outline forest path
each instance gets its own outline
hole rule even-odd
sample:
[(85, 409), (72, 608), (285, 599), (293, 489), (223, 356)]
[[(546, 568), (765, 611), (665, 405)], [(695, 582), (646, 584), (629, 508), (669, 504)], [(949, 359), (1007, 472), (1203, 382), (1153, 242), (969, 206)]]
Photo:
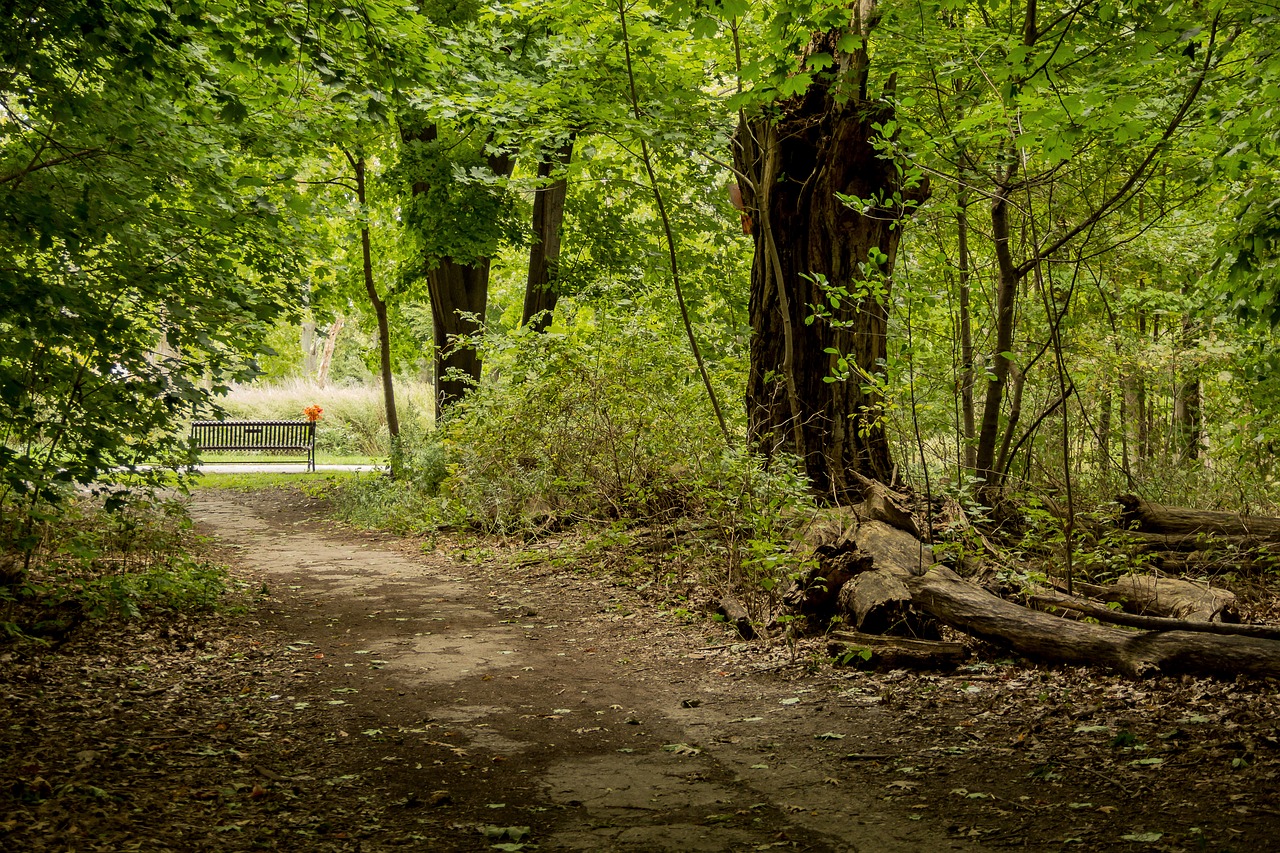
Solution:
[(977, 849), (904, 811), (884, 809), (885, 777), (843, 757), (881, 752), (873, 717), (889, 713), (854, 696), (841, 701), (738, 671), (722, 651), (706, 649), (706, 638), (626, 591), (582, 574), (531, 564), (515, 570), (475, 553), (424, 553), (409, 542), (326, 527), (306, 504), (278, 494), (198, 492), (191, 510), (201, 528), (237, 554), (232, 561), (269, 595), (253, 617), (281, 669), (263, 671), (263, 698), (293, 709), (291, 735), (300, 750), (324, 750), (340, 769), (404, 808), (381, 813), (381, 826), (400, 821), (405, 838), (439, 850), (527, 849), (601, 851), (737, 851), (774, 848), (819, 851), (933, 851)]

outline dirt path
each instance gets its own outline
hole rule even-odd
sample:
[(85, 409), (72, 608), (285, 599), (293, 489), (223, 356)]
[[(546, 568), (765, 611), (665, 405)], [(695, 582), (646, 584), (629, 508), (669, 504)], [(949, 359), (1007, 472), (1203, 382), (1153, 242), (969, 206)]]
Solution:
[[(255, 508), (223, 496), (202, 495), (192, 508), (197, 519), (222, 542), (235, 544), (244, 567), (264, 578), (275, 600), (264, 627), (287, 635), (294, 662), (288, 693), (277, 700), (299, 709), (307, 728), (377, 764), (368, 771), (391, 800), (422, 804), (436, 849), (484, 849), (491, 844), (532, 843), (540, 850), (735, 851), (780, 847), (820, 851), (930, 851), (977, 849), (946, 834), (944, 827), (885, 809), (883, 782), (865, 786), (835, 764), (845, 754), (875, 751), (857, 735), (878, 708), (805, 697), (791, 687), (743, 678), (698, 648), (701, 638), (590, 578), (503, 572), (438, 555), (408, 556), (395, 543), (327, 534), (289, 512)], [(799, 736), (812, 745), (796, 755), (779, 748)]]
[(644, 597), (645, 578), (664, 570), (658, 556), (610, 550), (611, 557), (638, 567), (629, 582), (594, 575), (547, 544), (520, 553), (485, 542), (427, 548), (421, 543), (352, 532), (329, 521), (322, 503), (297, 492), (199, 493), (192, 508), (238, 588), (219, 612), (154, 611), (136, 619), (92, 621), (51, 647), (0, 644), (0, 850), (28, 853), (156, 853), (458, 851), (972, 851), (980, 850), (1265, 851), (1280, 837), (1280, 684), (1269, 680), (1167, 678), (1139, 683), (1092, 670), (1033, 667), (991, 653), (954, 673), (864, 672), (831, 667), (820, 638), (803, 643), (797, 661), (784, 646), (735, 642), (723, 626)]

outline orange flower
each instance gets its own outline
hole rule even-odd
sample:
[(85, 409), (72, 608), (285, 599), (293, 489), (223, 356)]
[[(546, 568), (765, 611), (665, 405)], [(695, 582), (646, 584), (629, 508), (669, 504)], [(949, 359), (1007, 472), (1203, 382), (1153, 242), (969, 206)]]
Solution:
[(312, 405), (304, 408), (303, 413), (310, 422), (316, 422), (320, 420), (323, 410), (319, 405)]

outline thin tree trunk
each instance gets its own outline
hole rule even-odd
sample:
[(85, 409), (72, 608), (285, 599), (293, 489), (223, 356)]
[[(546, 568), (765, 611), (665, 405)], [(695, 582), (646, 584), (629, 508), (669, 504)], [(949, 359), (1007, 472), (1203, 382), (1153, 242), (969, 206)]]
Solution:
[(327, 383), (331, 365), (339, 337), (345, 325), (345, 318), (339, 314), (335, 318), (326, 335), (323, 348), (317, 369), (316, 380), (319, 387), (323, 388)]
[[(990, 485), (997, 485), (1002, 469), (996, 463), (996, 447), (1000, 432), (1000, 415), (1012, 363), (1007, 354), (1011, 351), (1015, 329), (1015, 315), (1018, 285), (1022, 278), (1012, 259), (1008, 204), (1009, 184), (1013, 181), (1016, 160), (1002, 185), (993, 196), (991, 210), (992, 233), (997, 263), (996, 320), (996, 347), (992, 357), (991, 376), (988, 377), (975, 463), (976, 475)], [(1006, 430), (1006, 446), (1010, 430)]]
[[(1134, 410), (1136, 417), (1136, 443), (1137, 459), (1140, 466), (1150, 458), (1150, 435), (1149, 431), (1150, 413), (1148, 409), (1147, 392), (1144, 373), (1140, 369), (1135, 371), (1133, 376)], [(1145, 312), (1139, 311), (1138, 319), (1139, 337), (1145, 345), (1147, 329), (1147, 320)]]
[(378, 331), (381, 379), (386, 417), (393, 448), (393, 457), (400, 430), (394, 392), (394, 381), (391, 356), (389, 327), (386, 302), (379, 295), (374, 280), (371, 256), (371, 244), (367, 216), (366, 177), (366, 162), (363, 155), (354, 157), (348, 152), (347, 156), (355, 170), (357, 197), (361, 211), (361, 238), (363, 277), (365, 288), (376, 317)]
[[(1199, 458), (1201, 446), (1201, 384), (1199, 378), (1191, 374), (1190, 370), (1184, 366), (1175, 377), (1174, 424), (1175, 448), (1178, 461), (1191, 461)], [(1181, 347), (1184, 351), (1195, 345), (1194, 325), (1190, 318), (1183, 318)]]
[(1098, 473), (1105, 478), (1109, 473), (1111, 461), (1109, 454), (1109, 448), (1111, 436), (1113, 405), (1113, 392), (1109, 382), (1105, 382), (1101, 391), (1099, 404), (1097, 462)]
[(300, 331), (300, 346), (302, 354), (302, 370), (303, 378), (308, 382), (315, 382), (317, 373), (317, 348), (316, 325), (314, 318), (309, 312), (301, 324)]
[(533, 238), (529, 254), (529, 262), (522, 319), (522, 325), (528, 325), (536, 331), (543, 331), (551, 322), (559, 294), (558, 271), (561, 240), (560, 234), (567, 194), (567, 179), (563, 174), (554, 181), (550, 180), (557, 169), (567, 166), (571, 160), (574, 142), (571, 137), (557, 152), (544, 152), (538, 163), (538, 184), (533, 202), (532, 223)]
[(963, 462), (966, 472), (972, 473), (976, 464), (976, 449), (974, 445), (976, 434), (974, 399), (975, 368), (972, 335), (970, 264), (968, 245), (968, 192), (962, 188), (958, 194), (957, 228), (959, 279), (959, 334), (961, 350), (961, 378), (960, 389), (964, 444), (963, 449)]

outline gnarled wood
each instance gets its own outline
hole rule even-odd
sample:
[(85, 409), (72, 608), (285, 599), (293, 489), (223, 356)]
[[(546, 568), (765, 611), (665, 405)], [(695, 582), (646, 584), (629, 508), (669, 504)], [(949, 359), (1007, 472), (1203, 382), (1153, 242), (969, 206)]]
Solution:
[(1244, 636), (1280, 640), (1280, 626), (1185, 620), (1164, 617), (1148, 616), (1112, 610), (1101, 605), (1057, 592), (1044, 591), (1031, 597), (1032, 602), (1048, 609), (1059, 608), (1071, 610), (1102, 622), (1157, 631), (1187, 631), (1223, 635)]
[(1235, 594), (1226, 590), (1204, 586), (1180, 579), (1138, 575), (1130, 575), (1119, 579), (1110, 587), (1103, 590), (1100, 597), (1105, 601), (1121, 603), (1131, 613), (1159, 616), (1191, 621), (1212, 622), (1239, 622)]

